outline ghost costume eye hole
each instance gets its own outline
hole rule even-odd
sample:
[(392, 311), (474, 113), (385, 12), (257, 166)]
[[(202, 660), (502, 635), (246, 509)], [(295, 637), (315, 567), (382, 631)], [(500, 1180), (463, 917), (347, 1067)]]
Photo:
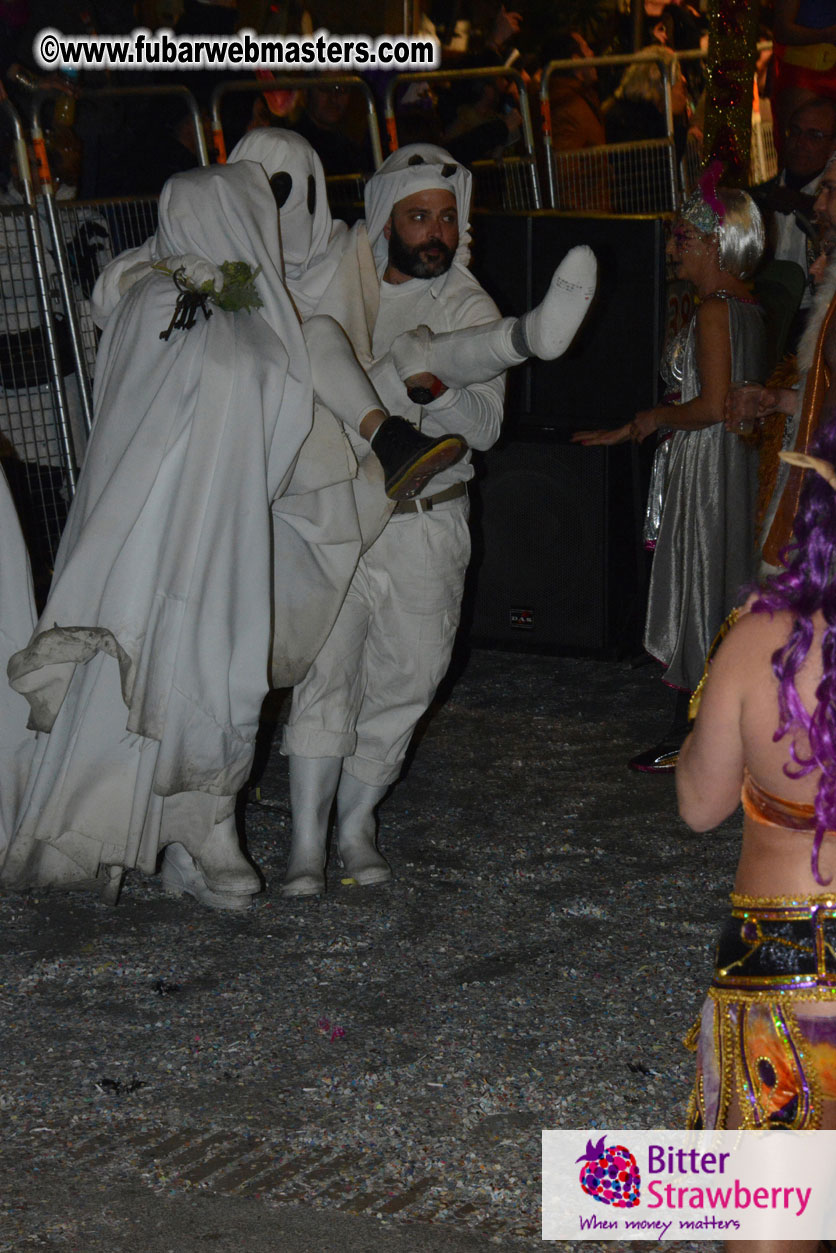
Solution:
[(448, 178), (452, 177), (458, 167), (453, 163), (445, 163), (440, 170), (443, 177)]
[(408, 160), (408, 165), (411, 166), (420, 165), (425, 163), (423, 156), (419, 154), (413, 154)]
[(313, 174), (308, 174), (307, 197), (307, 207), (310, 215), (313, 216), (316, 208), (316, 182)]
[(283, 207), (290, 195), (292, 188), (292, 176), (285, 171), (280, 171), (269, 178), (270, 185), (278, 210)]

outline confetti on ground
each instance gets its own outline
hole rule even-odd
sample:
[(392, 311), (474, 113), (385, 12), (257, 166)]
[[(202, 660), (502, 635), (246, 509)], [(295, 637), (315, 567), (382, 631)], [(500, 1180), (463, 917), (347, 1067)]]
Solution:
[(299, 1205), (477, 1234), (504, 1250), (539, 1247), (540, 1132), (543, 1128), (681, 1127), (694, 1063), (680, 1042), (699, 1011), (736, 854), (736, 821), (709, 836), (695, 836), (676, 817), (672, 778), (631, 775), (624, 763), (634, 752), (657, 739), (670, 710), (656, 671), (623, 663), (476, 652), (447, 700), (425, 725), (407, 776), (381, 808), (381, 843), (397, 878), (384, 888), (345, 887), (332, 864), (325, 899), (285, 901), (277, 895), (290, 836), (287, 768), (274, 743), (262, 745), (263, 772), (246, 811), (247, 841), (269, 889), (248, 914), (215, 913), (163, 896), (156, 881), (131, 875), (115, 910), (85, 895), (4, 895), (0, 997), (5, 1025), (0, 1093), (4, 1130), (0, 1164), (13, 1185), (0, 1200), (0, 1251), (52, 1244), (97, 1253), (100, 1246), (72, 1215), (48, 1215), (37, 1205), (38, 1173), (74, 1162), (73, 1179), (126, 1180), (169, 1199), (206, 1195), (259, 1198), (265, 1206)]

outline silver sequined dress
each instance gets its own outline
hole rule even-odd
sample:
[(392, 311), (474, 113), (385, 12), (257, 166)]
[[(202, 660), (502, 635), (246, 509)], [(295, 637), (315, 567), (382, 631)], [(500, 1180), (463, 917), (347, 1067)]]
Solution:
[[(757, 494), (757, 453), (719, 423), (701, 430), (676, 432), (671, 440), (664, 502), (652, 569), (644, 642), (646, 650), (666, 665), (665, 682), (692, 691), (701, 677), (711, 641), (738, 598), (739, 588), (754, 576), (756, 568), (754, 545), (754, 518)], [(763, 312), (758, 305), (723, 296), (729, 311), (732, 381), (764, 380), (766, 371), (766, 344)], [(681, 358), (681, 403), (697, 397), (701, 390), (696, 351), (696, 317), (689, 326)]]

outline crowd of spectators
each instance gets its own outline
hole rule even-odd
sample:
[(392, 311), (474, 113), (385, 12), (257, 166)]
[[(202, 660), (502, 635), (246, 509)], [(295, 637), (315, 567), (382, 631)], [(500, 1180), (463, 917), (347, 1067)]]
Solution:
[[(519, 96), (522, 85), (536, 123), (542, 74), (550, 62), (578, 62), (550, 70), (548, 94), (552, 150), (561, 153), (667, 137), (670, 129), (665, 97), (668, 82), (677, 159), (682, 158), (689, 135), (698, 151), (703, 129), (703, 66), (696, 53), (708, 45), (708, 20), (705, 6), (689, 0), (645, 0), (642, 21), (602, 0), (585, 25), (555, 27), (555, 9), (536, 0), (516, 12), (489, 0), (434, 0), (423, 7), (421, 29), (441, 39), (444, 69), (484, 70), (487, 77), (408, 83), (396, 97), (399, 142), (422, 140), (441, 143), (465, 164), (519, 152), (523, 114)], [(265, 33), (308, 33), (323, 27), (338, 33), (358, 24), (327, 1), (260, 4), (253, 0), (144, 0), (102, 6), (74, 0), (4, 0), (0, 7), (0, 72), (8, 92), (26, 117), (35, 86), (70, 93), (89, 87), (172, 85), (171, 74), (120, 71), (46, 76), (34, 65), (31, 37), (46, 24), (71, 33), (124, 33), (136, 26), (173, 27), (180, 34), (224, 35), (246, 27)], [(176, 99), (91, 101), (82, 97), (74, 124), (86, 154), (79, 191), (83, 196), (157, 192), (167, 175), (197, 163), (194, 126)], [(336, 81), (301, 90), (229, 93), (223, 100), (223, 125), (228, 150), (251, 127), (269, 125), (295, 128), (315, 146), (329, 175), (372, 172), (375, 155), (369, 142), (363, 94)], [(766, 113), (781, 120), (780, 148), (791, 112), (812, 98), (836, 98), (836, 66), (823, 67), (821, 51), (836, 30), (836, 4), (833, 26), (825, 26), (827, 2), (809, 19), (800, 0), (777, 0), (773, 24), (760, 27), (766, 41), (775, 33), (777, 66), (766, 53), (758, 60), (758, 82)], [(176, 76), (196, 96), (210, 140), (209, 109), (214, 88), (252, 75), (203, 71)], [(584, 63), (593, 57), (641, 53), (641, 62), (598, 69)], [(380, 110), (380, 122), (389, 75), (379, 70), (364, 76)], [(617, 209), (618, 188), (592, 197), (593, 202), (571, 207)], [(505, 66), (519, 72), (511, 78), (497, 74)]]

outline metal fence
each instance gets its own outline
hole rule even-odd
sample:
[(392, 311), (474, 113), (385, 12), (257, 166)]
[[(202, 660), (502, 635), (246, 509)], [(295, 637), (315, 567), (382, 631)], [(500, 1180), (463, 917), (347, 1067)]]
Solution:
[[(0, 106), (13, 133), (16, 178), (0, 204), (0, 427), (2, 460), (29, 547), (36, 584), (41, 585), (47, 580), (75, 484), (77, 461), (70, 418), (77, 418), (77, 396), (55, 262), (45, 243), (46, 223), (37, 201), (21, 120), (8, 101), (0, 101)], [(77, 436), (83, 437), (83, 424), (74, 421)]]
[(522, 131), (520, 139), (510, 150), (491, 160), (479, 159), (470, 163), (474, 181), (473, 203), (477, 208), (501, 210), (536, 209), (543, 207), (537, 164), (535, 140), (525, 83), (520, 73), (504, 66), (453, 71), (414, 72), (395, 75), (387, 85), (385, 103), (386, 128), (390, 152), (399, 147), (397, 95), (406, 85), (425, 84), (429, 93), (470, 81), (494, 82), (498, 80), (510, 80), (517, 87), (519, 111), (522, 117)]
[[(549, 63), (541, 79), (540, 103), (550, 207), (575, 211), (600, 211), (612, 213), (655, 213), (675, 210), (696, 184), (704, 162), (702, 139), (689, 132), (681, 160), (677, 161), (668, 60), (633, 54), (585, 59), (582, 66), (608, 72), (639, 62), (656, 61), (661, 70), (665, 91), (665, 137), (568, 151), (557, 149), (553, 143), (549, 90), (552, 77), (562, 71), (577, 72), (578, 59)], [(769, 111), (759, 109), (756, 93), (752, 125), (750, 180), (753, 185), (768, 180), (778, 172), (778, 158)], [(707, 54), (701, 50), (676, 53), (676, 60), (687, 73), (689, 65), (704, 64)], [(758, 51), (771, 49), (769, 42), (758, 44)]]
[(551, 207), (562, 211), (581, 212), (595, 211), (611, 214), (655, 214), (673, 210), (678, 202), (676, 159), (673, 143), (666, 140), (649, 140), (628, 144), (594, 147), (578, 151), (556, 152), (550, 161)]
[(553, 79), (562, 74), (575, 74), (580, 64), (577, 59), (552, 61), (543, 70), (540, 89), (540, 105), (550, 207), (574, 212), (597, 211), (612, 213), (658, 213), (676, 210), (680, 197), (680, 185), (674, 137), (674, 122), (668, 61), (645, 56), (620, 55), (583, 59), (583, 69), (622, 70), (633, 64), (650, 62), (659, 66), (664, 90), (664, 117), (659, 120), (666, 133), (661, 137), (573, 150), (562, 150), (554, 146), (550, 94)]
[(760, 101), (756, 100), (756, 108), (753, 114), (753, 123), (750, 168), (750, 182), (753, 186), (769, 180), (777, 175), (780, 165), (775, 139), (770, 101)]
[(93, 377), (98, 340), (98, 332), (93, 321), (89, 298), (99, 274), (112, 258), (127, 250), (138, 247), (156, 233), (158, 203), (155, 197), (81, 201), (53, 199), (57, 230), (66, 256), (67, 278), (78, 323), (81, 345), (81, 357), (89, 379)]
[[(227, 146), (223, 122), (223, 104), (230, 96), (244, 94), (263, 95), (272, 91), (289, 91), (300, 92), (310, 88), (342, 86), (361, 95), (363, 100), (369, 145), (375, 169), (379, 168), (383, 159), (380, 132), (373, 96), (367, 84), (359, 76), (346, 74), (314, 75), (291, 74), (274, 76), (267, 80), (257, 80), (225, 83), (218, 87), (213, 94), (211, 108), (212, 132), (216, 161), (226, 162)], [(364, 193), (366, 174), (362, 169), (345, 174), (325, 176), (329, 203), (334, 217), (352, 217), (363, 211)]]

